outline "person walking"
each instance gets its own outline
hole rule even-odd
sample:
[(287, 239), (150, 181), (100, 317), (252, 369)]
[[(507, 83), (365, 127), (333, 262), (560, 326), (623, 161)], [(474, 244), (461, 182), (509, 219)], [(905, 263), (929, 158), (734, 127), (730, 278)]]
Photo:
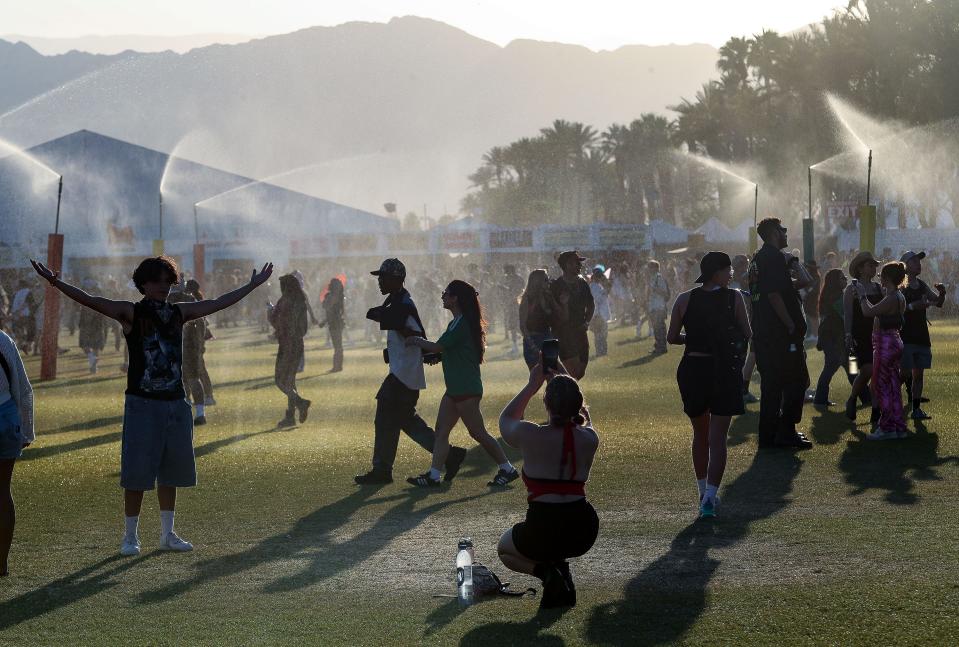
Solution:
[[(371, 471), (353, 478), (356, 483), (362, 485), (374, 485), (392, 482), (392, 470), (401, 430), (424, 449), (432, 454), (435, 443), (435, 433), (416, 411), (420, 391), (426, 388), (422, 351), (418, 346), (405, 344), (406, 337), (425, 337), (425, 330), (411, 296), (404, 287), (406, 268), (398, 258), (385, 259), (378, 270), (371, 272), (377, 279), (381, 294), (388, 296), (382, 305), (372, 308), (367, 313), (367, 318), (379, 324), (379, 329), (387, 331), (387, 348), (384, 354), (389, 366), (389, 372), (376, 395), (375, 433)], [(450, 447), (445, 464), (445, 481), (451, 481), (459, 471), (466, 454), (464, 447)]]
[[(556, 371), (544, 373), (541, 363), (532, 368), (527, 384), (504, 409), (499, 420), (500, 433), (507, 444), (520, 450), (523, 458), (522, 478), (526, 486), (528, 507), (525, 519), (503, 533), (497, 548), (502, 563), (512, 571), (534, 575), (544, 583), (540, 608), (576, 606), (577, 596), (568, 560), (586, 554), (595, 543), (600, 527), (596, 511), (587, 499), (585, 489), (599, 444), (599, 435), (592, 426), (581, 388), (560, 363)], [(529, 403), (548, 379), (543, 400), (549, 423), (541, 425), (523, 419)]]
[(692, 461), (699, 492), (699, 511), (702, 518), (714, 517), (719, 503), (718, 490), (725, 470), (727, 455), (727, 436), (732, 417), (745, 412), (739, 380), (752, 333), (744, 297), (740, 291), (729, 288), (732, 264), (729, 255), (712, 250), (701, 259), (700, 266), (701, 273), (696, 282), (702, 286), (680, 294), (673, 305), (668, 334), (669, 344), (686, 346), (677, 371), (677, 380), (685, 413), (690, 419), (693, 431)]
[(253, 271), (248, 283), (216, 299), (190, 303), (171, 304), (167, 301), (172, 287), (178, 281), (178, 268), (172, 258), (160, 256), (143, 260), (133, 273), (133, 282), (144, 298), (134, 303), (93, 296), (59, 279), (58, 275), (38, 261), (30, 260), (39, 276), (69, 298), (121, 323), (130, 354), (121, 442), (120, 485), (124, 489), (125, 531), (120, 551), (125, 556), (140, 555), (138, 525), (144, 491), (156, 488), (161, 518), (160, 550), (190, 551), (194, 546), (174, 533), (174, 516), (177, 488), (196, 486), (192, 410), (185, 397), (182, 378), (182, 328), (184, 323), (214, 314), (240, 301), (269, 278), (273, 264), (266, 263), (259, 272)]
[[(209, 322), (205, 317), (197, 321), (197, 329), (202, 331), (198, 367), (198, 375), (203, 391), (204, 397), (203, 406), (216, 406), (212, 382), (205, 361), (205, 354), (206, 342), (214, 339)], [(199, 282), (194, 279), (186, 281), (185, 293), (193, 297), (194, 301), (201, 301), (205, 299)], [(255, 298), (251, 300), (251, 307), (255, 307), (259, 299)]]
[[(88, 361), (89, 374), (97, 374), (99, 355), (105, 348), (108, 331), (107, 321), (97, 313), (87, 308), (82, 308), (79, 313), (78, 320), (78, 345), (83, 351)], [(94, 280), (89, 278), (84, 281), (84, 288), (95, 293), (100, 293), (100, 285)]]
[(15, 509), (11, 489), (11, 485), (15, 462), (22, 456), (22, 450), (35, 441), (33, 391), (18, 349), (13, 339), (4, 332), (0, 331), (0, 395), (0, 577), (8, 575), (8, 558), (15, 528)]
[(753, 336), (757, 367), (761, 377), (759, 448), (783, 447), (797, 449), (809, 448), (813, 444), (796, 427), (801, 422), (805, 393), (810, 383), (803, 344), (805, 336), (805, 319), (798, 291), (810, 284), (811, 280), (798, 258), (782, 251), (787, 247), (787, 230), (777, 218), (766, 218), (757, 225), (757, 232), (764, 243), (750, 264), (749, 279), (753, 318)]
[(864, 314), (873, 317), (873, 329), (872, 342), (874, 353), (872, 364), (873, 378), (874, 404), (880, 411), (877, 428), (867, 435), (868, 440), (887, 440), (907, 437), (907, 427), (902, 404), (900, 377), (900, 366), (903, 350), (903, 344), (899, 332), (903, 326), (906, 307), (906, 297), (899, 291), (906, 279), (906, 266), (899, 261), (885, 264), (880, 274), (884, 298), (874, 305), (867, 297), (864, 284), (857, 284), (857, 296)]
[(866, 251), (856, 255), (850, 263), (849, 270), (853, 280), (845, 290), (843, 299), (844, 309), (844, 325), (847, 353), (856, 357), (859, 371), (853, 381), (850, 395), (845, 404), (845, 416), (854, 422), (856, 418), (857, 398), (872, 404), (871, 423), (876, 424), (879, 414), (878, 408), (872, 401), (872, 395), (869, 385), (872, 378), (872, 363), (873, 355), (872, 338), (873, 324), (872, 317), (864, 314), (858, 297), (859, 291), (857, 286), (861, 286), (863, 292), (871, 303), (878, 303), (883, 297), (881, 286), (874, 281), (879, 263), (870, 252)]
[(345, 326), (345, 296), (343, 283), (336, 276), (329, 281), (327, 292), (322, 299), (322, 305), (325, 315), (324, 324), (328, 329), (333, 350), (333, 365), (330, 373), (343, 371), (343, 333)]
[(912, 408), (910, 416), (914, 420), (927, 420), (931, 418), (921, 407), (923, 401), (924, 371), (932, 366), (931, 340), (926, 310), (930, 307), (943, 308), (947, 289), (942, 283), (935, 284), (935, 294), (926, 283), (919, 278), (922, 271), (921, 261), (926, 257), (926, 252), (906, 251), (899, 260), (905, 264), (908, 280), (902, 291), (907, 303), (905, 322), (902, 328), (903, 351), (902, 356), (902, 369), (906, 386), (907, 396)]
[(597, 358), (608, 355), (608, 323), (611, 316), (608, 292), (609, 284), (604, 274), (602, 266), (597, 266), (593, 271), (589, 285), (595, 306), (594, 313), (589, 325), (590, 329), (594, 334)]
[(503, 487), (520, 476), (506, 456), (502, 448), (486, 429), (480, 408), (483, 392), (480, 366), (483, 362), (486, 344), (486, 323), (476, 288), (462, 280), (453, 280), (441, 295), (444, 308), (454, 316), (443, 335), (434, 343), (420, 336), (406, 337), (406, 344), (419, 347), (423, 352), (440, 354), (446, 390), (440, 402), (436, 423), (431, 468), (424, 473), (407, 479), (408, 483), (424, 488), (441, 485), (440, 474), (450, 452), (449, 435), (458, 421), (462, 420), (472, 438), (478, 442), (498, 466), (498, 471), (487, 485)]
[(519, 348), (518, 343), (520, 335), (520, 325), (517, 307), (524, 288), (524, 283), (521, 277), (517, 274), (515, 265), (507, 264), (504, 268), (504, 275), (501, 286), (503, 299), (505, 334), (512, 344), (509, 357), (514, 358), (519, 356)]
[[(182, 335), (182, 378), (185, 390), (195, 409), (194, 427), (205, 425), (207, 421), (205, 417), (205, 392), (199, 376), (200, 372), (199, 367), (202, 361), (203, 345), (203, 319), (199, 319), (184, 323)], [(172, 304), (180, 303), (195, 302), (195, 298), (184, 290), (178, 290), (170, 294), (168, 302)]]
[(818, 301), (819, 321), (817, 335), (817, 349), (823, 352), (825, 363), (818, 379), (813, 404), (818, 407), (834, 406), (835, 402), (829, 400), (830, 383), (835, 373), (844, 366), (848, 372), (846, 345), (844, 336), (843, 295), (847, 282), (845, 275), (841, 269), (835, 268), (827, 271), (823, 279)]
[(560, 358), (573, 378), (580, 380), (584, 377), (589, 359), (589, 341), (587, 333), (589, 323), (593, 317), (595, 306), (589, 285), (581, 275), (583, 263), (586, 259), (576, 251), (567, 251), (560, 254), (557, 261), (564, 274), (551, 282), (550, 289), (554, 297), (559, 304), (562, 315), (553, 321), (554, 329), (560, 348)]
[(296, 424), (296, 413), (301, 424), (306, 421), (311, 401), (300, 396), (296, 384), (296, 375), (301, 365), (304, 352), (304, 338), (308, 330), (308, 313), (306, 296), (301, 283), (293, 273), (279, 277), (281, 297), (270, 313), (270, 321), (275, 330), (278, 348), (275, 366), (275, 383), (278, 388), (287, 398), (287, 409), (284, 417), (276, 426), (280, 428), (290, 427)]
[(650, 260), (647, 264), (647, 270), (648, 286), (647, 311), (651, 330), (654, 337), (654, 353), (663, 354), (667, 352), (667, 332), (666, 323), (668, 303), (671, 295), (669, 285), (660, 270), (660, 263), (655, 260)]
[(523, 356), (529, 370), (538, 363), (543, 341), (551, 336), (551, 322), (556, 321), (566, 313), (559, 306), (549, 287), (549, 278), (546, 269), (534, 269), (529, 274), (526, 287), (519, 301), (519, 324), (523, 339)]

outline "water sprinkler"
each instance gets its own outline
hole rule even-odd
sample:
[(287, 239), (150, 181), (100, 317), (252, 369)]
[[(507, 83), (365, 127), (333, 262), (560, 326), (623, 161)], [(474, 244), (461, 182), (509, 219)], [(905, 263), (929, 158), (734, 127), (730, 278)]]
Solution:
[(868, 159), (867, 176), (866, 199), (865, 204), (868, 206), (870, 203), (871, 177), (872, 164), (873, 158), (873, 152), (870, 148)]
[(63, 182), (63, 175), (59, 176), (58, 193), (56, 214), (55, 223), (55, 229), (54, 233), (57, 234), (59, 233), (60, 210), (62, 194)]
[(754, 184), (754, 228), (758, 223), (758, 184)]

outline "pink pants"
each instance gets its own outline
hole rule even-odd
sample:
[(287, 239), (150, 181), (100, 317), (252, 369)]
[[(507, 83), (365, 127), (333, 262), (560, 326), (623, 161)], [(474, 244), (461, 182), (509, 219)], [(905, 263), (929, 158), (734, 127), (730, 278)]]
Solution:
[(903, 345), (898, 330), (878, 330), (872, 332), (873, 352), (872, 385), (874, 396), (874, 405), (880, 408), (879, 428), (886, 431), (906, 431), (907, 427), (902, 402), (900, 374), (900, 362), (903, 350)]

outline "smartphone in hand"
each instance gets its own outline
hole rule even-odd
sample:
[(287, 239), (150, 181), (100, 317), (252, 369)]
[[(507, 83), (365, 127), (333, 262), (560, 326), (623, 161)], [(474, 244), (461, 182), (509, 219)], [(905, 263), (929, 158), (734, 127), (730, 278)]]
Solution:
[(559, 341), (556, 339), (545, 339), (542, 344), (542, 362), (544, 374), (545, 373), (558, 371), (559, 353)]

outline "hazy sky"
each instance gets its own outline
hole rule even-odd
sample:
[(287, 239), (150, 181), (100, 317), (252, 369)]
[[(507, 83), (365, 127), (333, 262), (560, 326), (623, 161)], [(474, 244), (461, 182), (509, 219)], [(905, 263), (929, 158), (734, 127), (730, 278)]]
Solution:
[(502, 45), (518, 37), (582, 44), (594, 49), (611, 49), (627, 43), (648, 44), (705, 42), (718, 46), (731, 36), (757, 33), (764, 28), (788, 31), (819, 20), (837, 6), (846, 5), (844, 0), (579, 0), (378, 0), (28, 0), (0, 0), (0, 29), (5, 33), (51, 37), (122, 34), (178, 35), (207, 32), (263, 35), (288, 32), (315, 25), (333, 25), (355, 20), (384, 22), (397, 15), (416, 15), (440, 20)]

